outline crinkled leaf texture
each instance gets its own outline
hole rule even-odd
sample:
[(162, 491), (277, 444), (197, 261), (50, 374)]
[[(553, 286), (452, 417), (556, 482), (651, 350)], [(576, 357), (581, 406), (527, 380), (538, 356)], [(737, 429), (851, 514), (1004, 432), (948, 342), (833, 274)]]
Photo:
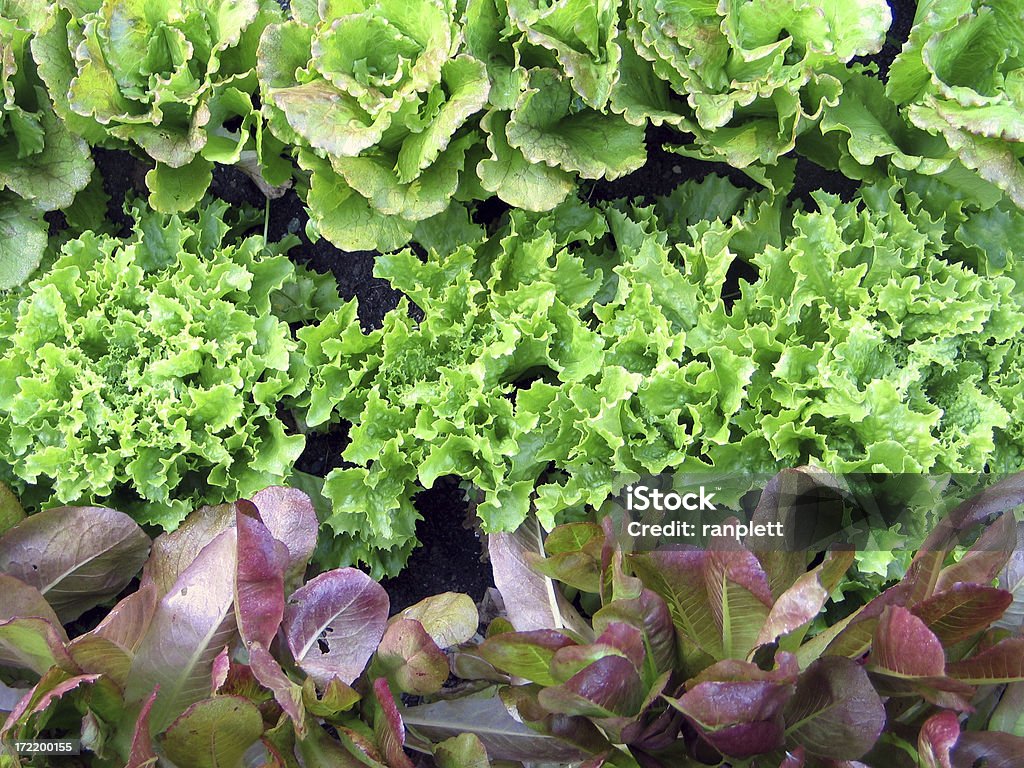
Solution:
[[(311, 426), (339, 418), (354, 422), (343, 458), (353, 465), (333, 471), (323, 487), (335, 510), (325, 521), (338, 535), (329, 554), (340, 562), (364, 561), (381, 573), (400, 565), (415, 542), (414, 494), (443, 476), (455, 475), (473, 486), (485, 531), (513, 531), (534, 508), (543, 526), (599, 505), (633, 478), (670, 469), (773, 472), (777, 466), (810, 463), (840, 472), (1005, 472), (1019, 468), (1024, 444), (1020, 335), (1024, 325), (1021, 266), (1014, 234), (1023, 222), (1013, 207), (993, 209), (978, 237), (1008, 246), (990, 257), (975, 242), (969, 216), (945, 219), (924, 206), (920, 186), (870, 185), (851, 203), (817, 192), (814, 211), (787, 208), (781, 199), (741, 192), (720, 178), (688, 184), (649, 208), (619, 204), (600, 210), (569, 202), (547, 216), (516, 212), (491, 240), (418, 257), (407, 252), (377, 258), (375, 270), (409, 298), (367, 335), (355, 328), (352, 305), (299, 333), (312, 375), (305, 405)], [(757, 275), (723, 296), (734, 268), (744, 261)], [(409, 300), (424, 311), (422, 321), (409, 314)]]
[[(236, 239), (224, 219), (227, 203), (214, 203), (187, 217), (139, 213), (131, 236), (125, 240), (88, 233), (65, 244), (49, 272), (0, 306), (0, 324), (11, 331), (0, 345), (0, 458), (22, 487), (33, 484), (46, 505), (102, 500), (142, 521), (173, 529), (194, 506), (247, 496), (286, 477), (303, 446), (303, 436), (287, 434), (276, 407), (304, 390), (307, 374), (288, 322), (313, 319), (318, 312), (339, 305), (336, 292), (314, 292), (317, 282), (260, 238)], [(290, 306), (286, 297), (307, 295), (317, 300)]]
[(98, 3), (57, 2), (47, 5), (31, 49), (57, 114), (70, 130), (94, 144), (118, 148), (136, 148), (157, 163), (148, 177), (151, 205), (164, 212), (186, 211), (200, 201), (208, 185), (213, 162), (238, 163), (244, 153), (269, 166), (274, 177), (274, 152), (281, 147), (264, 139), (262, 118), (252, 99), (257, 89), (255, 70), (257, 41), (264, 27), (281, 17), (280, 7), (271, 0), (193, 0), (167, 5), (106, 0)]

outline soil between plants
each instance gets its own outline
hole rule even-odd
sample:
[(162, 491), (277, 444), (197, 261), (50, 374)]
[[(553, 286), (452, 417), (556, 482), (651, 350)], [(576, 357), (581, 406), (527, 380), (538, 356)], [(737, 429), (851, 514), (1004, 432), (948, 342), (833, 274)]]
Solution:
[[(414, 501), (422, 519), (416, 527), (421, 544), (402, 573), (383, 582), (390, 595), (392, 611), (398, 611), (430, 595), (448, 591), (465, 592), (478, 602), (493, 583), (489, 565), (484, 560), (482, 538), (471, 521), (465, 496), (456, 478), (440, 478), (434, 488), (421, 492)], [(358, 298), (359, 320), (364, 330), (380, 328), (385, 314), (396, 307), (401, 296), (384, 280), (373, 276), (373, 252), (342, 252), (323, 238), (313, 244), (304, 232), (308, 217), (298, 196), (292, 189), (278, 199), (270, 201), (267, 232), (271, 242), (293, 233), (302, 241), (289, 254), (293, 260), (319, 272), (334, 274), (343, 299)], [(581, 195), (592, 201), (665, 195), (681, 183), (717, 172), (739, 185), (753, 188), (756, 184), (738, 170), (727, 165), (690, 159), (663, 150), (663, 143), (679, 143), (679, 135), (670, 129), (651, 127), (647, 135), (648, 162), (636, 172), (613, 182), (599, 181), (582, 184)], [(112, 222), (126, 232), (130, 227), (130, 218), (123, 209), (126, 196), (146, 197), (145, 174), (151, 165), (128, 152), (96, 148), (93, 154), (110, 201), (107, 214)], [(306, 449), (296, 464), (298, 469), (322, 477), (342, 463), (340, 455), (347, 442), (348, 424), (334, 424), (327, 432), (308, 435)], [(810, 192), (821, 189), (849, 199), (857, 190), (857, 182), (800, 158), (797, 165), (796, 184), (791, 196), (810, 204)], [(266, 204), (265, 196), (245, 174), (231, 167), (216, 167), (210, 193), (236, 206), (249, 205), (262, 210)], [(908, 36), (916, 9), (916, 0), (889, 0), (894, 20), (882, 52), (863, 61), (876, 63), (884, 75)], [(481, 224), (491, 223), (507, 209), (504, 205), (485, 203), (478, 206), (477, 218)]]

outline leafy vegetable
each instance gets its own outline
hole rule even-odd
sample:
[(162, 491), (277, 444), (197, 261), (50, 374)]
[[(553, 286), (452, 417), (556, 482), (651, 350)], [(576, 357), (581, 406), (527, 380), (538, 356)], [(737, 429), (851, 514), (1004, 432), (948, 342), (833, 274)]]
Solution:
[(276, 157), (283, 148), (264, 132), (258, 106), (253, 100), (256, 92), (255, 51), (261, 30), (280, 16), (280, 7), (270, 0), (225, 0), (147, 4), (108, 0), (95, 3), (53, 2), (31, 47), (56, 110), (70, 129), (95, 145), (137, 148), (157, 163), (147, 175), (151, 206), (163, 212), (189, 211), (200, 201), (210, 183), (213, 162), (248, 165), (253, 159), (270, 184), (282, 184), (290, 175), (290, 166)]
[(668, 122), (696, 135), (694, 144), (679, 149), (682, 154), (725, 161), (771, 186), (782, 180), (775, 171), (765, 171), (794, 147), (797, 137), (815, 125), (825, 107), (841, 102), (845, 65), (856, 57), (879, 52), (892, 19), (888, 4), (881, 0), (778, 3), (731, 0), (717, 4), (686, 1), (667, 5), (651, 0), (630, 0), (625, 23), (629, 45), (623, 54), (619, 77), (612, 96), (613, 106), (635, 124)]
[(88, 183), (93, 166), (86, 143), (71, 134), (54, 114), (47, 95), (38, 77), (29, 42), (45, 21), (45, 5), (27, 0), (3, 0), (0, 4), (0, 290), (12, 288), (23, 282), (40, 263), (46, 243), (46, 228), (40, 212), (70, 206), (76, 194)]
[(920, 3), (908, 43), (893, 64), (885, 92), (902, 109), (911, 123), (919, 129), (943, 139), (962, 164), (1005, 192), (1019, 206), (1024, 208), (1024, 98), (1020, 85), (1024, 80), (1024, 60), (1020, 57), (1024, 42), (1024, 27), (1017, 4), (1011, 0), (958, 0), (954, 2)]
[(0, 467), (22, 490), (32, 484), (31, 501), (43, 505), (111, 500), (139, 520), (173, 529), (194, 504), (219, 502), (243, 492), (249, 494), (287, 476), (305, 441), (301, 435), (289, 435), (277, 415), (277, 405), (303, 392), (308, 377), (288, 322), (314, 319), (319, 307), (337, 306), (336, 292), (316, 292), (325, 279), (295, 268), (282, 253), (291, 243), (270, 247), (258, 236), (236, 241), (223, 217), (228, 205), (215, 202), (189, 218), (139, 212), (129, 240), (88, 233), (65, 244), (50, 270), (31, 284), (20, 301), (8, 300), (0, 311), (0, 324), (12, 329), (0, 345)]
[[(354, 326), (355, 307), (345, 306), (316, 327), (299, 331), (312, 377), (305, 405), (310, 426), (341, 418), (354, 423), (342, 458), (353, 465), (332, 471), (323, 487), (336, 512), (325, 521), (338, 535), (332, 555), (342, 562), (365, 561), (379, 574), (399, 567), (416, 541), (412, 494), (444, 475), (456, 475), (475, 488), (478, 514), (486, 532), (515, 530), (533, 507), (547, 530), (561, 517), (599, 506), (631, 478), (672, 469), (771, 473), (777, 465), (809, 462), (840, 472), (1006, 472), (1019, 468), (1022, 302), (1015, 278), (987, 265), (990, 257), (948, 240), (945, 220), (928, 213), (917, 194), (898, 185), (867, 186), (853, 203), (815, 192), (815, 210), (792, 209), (714, 179), (686, 186), (649, 208), (621, 204), (596, 211), (571, 202), (545, 217), (513, 212), (506, 227), (485, 242), (430, 252), (424, 262), (409, 252), (379, 258), (375, 268), (424, 312), (423, 320), (413, 319), (406, 301), (386, 317), (383, 329), (365, 335)], [(1000, 209), (1005, 227), (1019, 226), (1019, 213)]]
[(495, 194), (510, 203), (538, 211), (552, 208), (572, 191), (576, 178), (615, 178), (640, 166), (644, 160), (643, 131), (604, 111), (617, 63), (614, 7), (602, 6), (599, 10), (471, 0), (463, 11), (451, 0), (418, 0), (412, 3), (368, 2), (292, 6), (292, 20), (268, 27), (260, 44), (259, 71), (270, 127), (281, 140), (297, 147), (298, 164), (310, 174), (307, 197), (312, 229), (346, 250), (370, 249), (389, 251), (421, 237), (427, 220), (444, 221), (458, 201), (483, 200)]

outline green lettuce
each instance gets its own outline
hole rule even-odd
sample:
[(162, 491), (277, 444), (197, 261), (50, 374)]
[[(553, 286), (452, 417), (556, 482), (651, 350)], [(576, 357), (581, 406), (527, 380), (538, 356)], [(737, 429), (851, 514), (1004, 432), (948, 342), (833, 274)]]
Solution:
[(282, 184), (290, 177), (291, 166), (279, 156), (283, 147), (264, 131), (256, 95), (256, 47), (261, 31), (282, 12), (273, 0), (173, 0), (167, 3), (149, 3), (138, 0), (98, 0), (94, 2), (63, 1), (49, 5), (48, 14), (31, 48), (58, 115), (77, 133), (94, 145), (137, 149), (156, 163), (147, 176), (151, 206), (163, 212), (187, 211), (197, 204), (209, 186), (214, 162), (236, 164), (269, 184)]
[(886, 91), (915, 127), (945, 141), (958, 160), (986, 181), (999, 187), (1019, 206), (1024, 208), (1024, 19), (1017, 0), (930, 0), (920, 3), (908, 43), (892, 65)]
[(779, 171), (767, 171), (761, 166), (773, 166), (795, 146), (796, 138), (813, 126), (827, 106), (839, 103), (847, 63), (856, 57), (879, 52), (892, 19), (885, 0), (831, 0), (821, 3), (768, 0), (724, 0), (720, 4), (687, 0), (667, 4), (653, 0), (630, 0), (625, 23), (629, 44), (623, 54), (619, 77), (612, 96), (613, 107), (633, 123), (669, 123), (695, 135), (695, 143), (675, 149), (681, 154), (727, 162), (750, 173), (756, 179), (771, 186), (783, 180)]
[(344, 250), (394, 250), (423, 234), (457, 207), (496, 195), (509, 204), (535, 210), (550, 210), (575, 190), (578, 179), (616, 178), (641, 166), (644, 160), (643, 130), (606, 111), (618, 59), (615, 5), (539, 4), (522, 1), (506, 6), (502, 0), (469, 0), (464, 9), (452, 0), (416, 0), (402, 3), (357, 0), (341, 3), (294, 3), (290, 21), (268, 26), (259, 46), (259, 70), (265, 110), (271, 130), (283, 141), (296, 147), (299, 166), (309, 174), (305, 198), (310, 214), (310, 235), (322, 235)]
[[(816, 192), (814, 210), (789, 209), (782, 199), (746, 193), (715, 177), (700, 184), (689, 183), (651, 207), (617, 204), (598, 211), (571, 202), (542, 217), (516, 210), (502, 230), (483, 242), (428, 253), (425, 262), (409, 251), (379, 258), (375, 270), (408, 297), (372, 334), (358, 331), (351, 305), (299, 333), (312, 374), (305, 406), (310, 426), (341, 419), (352, 422), (345, 466), (330, 473), (323, 488), (335, 511), (326, 521), (337, 535), (333, 556), (386, 571), (400, 565), (416, 542), (412, 495), (441, 476), (454, 475), (466, 481), (485, 532), (514, 530), (533, 508), (545, 526), (599, 506), (630, 479), (667, 470), (770, 473), (779, 467), (811, 463), (839, 472), (1005, 472), (1021, 466), (1020, 405), (1024, 304), (1014, 275), (960, 260), (966, 246), (951, 247), (947, 232), (963, 227), (925, 210), (918, 194), (897, 184), (869, 186), (852, 202)], [(1020, 213), (1003, 210), (1009, 225), (1022, 226)], [(757, 276), (737, 280), (734, 275), (753, 268)]]
[(42, 212), (70, 206), (77, 192), (88, 184), (93, 167), (88, 148), (84, 141), (72, 135), (55, 115), (36, 71), (29, 42), (45, 21), (45, 5), (31, 0), (0, 0), (0, 290), (15, 287), (27, 278), (39, 263), (46, 245), (46, 226), (42, 219)]
[(260, 237), (234, 238), (223, 218), (228, 204), (217, 202), (188, 217), (137, 212), (136, 226), (128, 240), (88, 233), (66, 243), (49, 271), (29, 284), (19, 300), (8, 299), (0, 308), (0, 473), (37, 505), (113, 502), (142, 521), (173, 529), (193, 506), (253, 493), (288, 476), (304, 444), (303, 436), (288, 434), (277, 407), (304, 391), (308, 374), (288, 323), (307, 320), (340, 303), (336, 293), (322, 290), (325, 280), (294, 266), (283, 253), (292, 242), (270, 247)]

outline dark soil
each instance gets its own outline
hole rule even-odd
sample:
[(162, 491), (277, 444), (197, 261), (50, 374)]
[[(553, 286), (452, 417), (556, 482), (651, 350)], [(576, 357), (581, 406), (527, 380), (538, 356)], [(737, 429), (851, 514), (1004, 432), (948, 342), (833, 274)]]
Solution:
[[(480, 535), (468, 521), (467, 502), (455, 478), (441, 478), (433, 489), (423, 491), (414, 501), (422, 519), (416, 529), (422, 545), (412, 556), (404, 572), (385, 583), (396, 611), (432, 594), (447, 591), (466, 592), (479, 602), (492, 581), (489, 567), (484, 562)], [(297, 194), (292, 191), (268, 203), (268, 235), (274, 241), (291, 232), (302, 241), (289, 255), (297, 262), (336, 277), (343, 298), (358, 297), (360, 323), (366, 330), (381, 327), (385, 314), (397, 305), (400, 295), (383, 280), (373, 276), (374, 255), (370, 252), (342, 252), (324, 239), (312, 244), (304, 231), (308, 217)], [(683, 181), (718, 172), (744, 188), (757, 186), (746, 175), (731, 166), (688, 159), (665, 150), (664, 145), (685, 143), (686, 137), (669, 128), (650, 128), (647, 135), (648, 163), (636, 172), (614, 182), (591, 182), (583, 185), (581, 194), (592, 201), (638, 197), (649, 198), (668, 193)], [(145, 174), (150, 166), (127, 152), (94, 149), (94, 155), (110, 199), (109, 218), (124, 233), (130, 230), (130, 218), (123, 210), (126, 195), (146, 196)], [(348, 424), (337, 424), (325, 433), (308, 435), (306, 450), (298, 462), (299, 469), (322, 477), (343, 463), (339, 457), (347, 442)], [(793, 197), (808, 201), (810, 191), (822, 189), (849, 198), (855, 193), (858, 184), (842, 175), (799, 158)], [(216, 168), (210, 193), (235, 205), (250, 205), (262, 209), (267, 203), (261, 192), (245, 174), (233, 168)], [(908, 35), (916, 8), (916, 0), (889, 0), (894, 20), (883, 52), (866, 60), (875, 63), (884, 76)], [(479, 204), (474, 216), (481, 225), (493, 222), (508, 208), (497, 200)]]

